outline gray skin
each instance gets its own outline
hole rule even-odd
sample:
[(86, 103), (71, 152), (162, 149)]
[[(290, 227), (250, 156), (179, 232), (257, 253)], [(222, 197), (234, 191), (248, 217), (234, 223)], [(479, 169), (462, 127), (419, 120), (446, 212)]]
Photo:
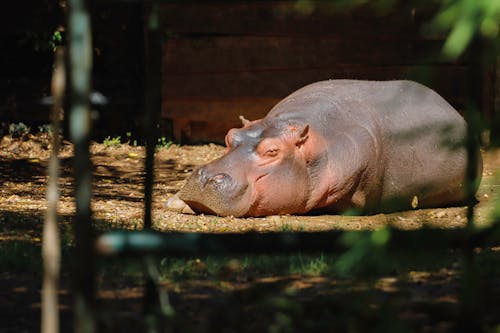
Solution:
[[(465, 121), (459, 113), (434, 91), (420, 84), (409, 81), (378, 81), (330, 80), (311, 84), (296, 91), (277, 104), (264, 119), (253, 121), (243, 120), (243, 128), (229, 130), (226, 139), (227, 150), (224, 156), (195, 170), (179, 193), (166, 203), (169, 208), (180, 211), (191, 209), (195, 212), (229, 216), (261, 216), (281, 214), (338, 213), (353, 209), (361, 213), (371, 213), (461, 204), (467, 199), (465, 184), (467, 164), (467, 154), (464, 147), (467, 129)], [(482, 162), (479, 154), (477, 185), (482, 171)]]

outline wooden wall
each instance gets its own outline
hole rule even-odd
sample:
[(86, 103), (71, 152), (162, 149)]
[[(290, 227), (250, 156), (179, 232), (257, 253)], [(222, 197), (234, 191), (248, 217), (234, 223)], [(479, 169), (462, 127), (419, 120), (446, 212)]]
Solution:
[(372, 8), (341, 9), (333, 7), (327, 2), (318, 2), (312, 7), (299, 10), (294, 1), (207, 2), (162, 3), (161, 16), (166, 37), (163, 44), (162, 97), (162, 116), (172, 121), (176, 139), (190, 142), (205, 141), (221, 141), (229, 128), (239, 126), (239, 114), (251, 120), (263, 117), (275, 103), (299, 87), (320, 80), (343, 78), (380, 80), (399, 79), (413, 79), (431, 86), (458, 108), (463, 108), (469, 98), (477, 99), (481, 94), (481, 76), (475, 56), (470, 54), (455, 62), (443, 62), (438, 55), (444, 37), (426, 32), (424, 25), (433, 15), (433, 8), (404, 5), (398, 6), (389, 11), (377, 11)]
[[(341, 78), (386, 80), (391, 79), (413, 79), (431, 86), (461, 110), (471, 98), (483, 107), (482, 111), (487, 115), (500, 108), (500, 74), (489, 75), (498, 85), (487, 84), (479, 63), (481, 49), (473, 47), (470, 53), (455, 62), (441, 61), (438, 55), (444, 36), (426, 33), (424, 25), (434, 14), (433, 8), (410, 5), (424, 1), (399, 1), (403, 4), (384, 12), (365, 7), (353, 9), (337, 8), (330, 6), (337, 1), (308, 2), (286, 1), (179, 1), (160, 2), (163, 41), (162, 68), (162, 116), (164, 121), (172, 123), (175, 137), (183, 142), (221, 141), (229, 128), (240, 125), (239, 114), (251, 120), (263, 117), (275, 103), (299, 87), (320, 80)], [(140, 140), (140, 129), (144, 90), (144, 69), (143, 10), (141, 2), (111, 0), (107, 1), (91, 1), (94, 49), (94, 88), (109, 97), (110, 104), (101, 110), (94, 128), (96, 139), (107, 136), (122, 135), (129, 131)], [(64, 10), (51, 0), (29, 0), (11, 3), (9, 10), (0, 11), (0, 38), (2, 45), (0, 56), (0, 123), (21, 121), (34, 125), (48, 122), (48, 109), (37, 102), (48, 94), (53, 58), (48, 43), (51, 35), (59, 25), (65, 25)], [(296, 3), (313, 3), (313, 7), (297, 8)], [(164, 127), (161, 135), (170, 136), (172, 131)]]

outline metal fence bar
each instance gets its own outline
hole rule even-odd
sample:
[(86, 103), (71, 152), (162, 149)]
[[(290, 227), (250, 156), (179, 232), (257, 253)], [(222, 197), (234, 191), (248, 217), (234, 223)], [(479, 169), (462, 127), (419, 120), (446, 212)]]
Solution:
[(154, 156), (157, 139), (157, 126), (161, 104), (161, 49), (160, 38), (158, 4), (155, 0), (144, 4), (144, 54), (144, 90), (144, 132), (146, 139), (146, 151), (145, 172), (144, 195), (145, 202), (144, 213), (144, 229), (150, 229), (152, 225), (152, 197), (154, 177)]
[(74, 232), (75, 240), (73, 278), (74, 304), (74, 328), (76, 332), (96, 332), (96, 322), (94, 310), (95, 294), (95, 253), (93, 243), (91, 215), (91, 166), (89, 150), (90, 126), (90, 104), (89, 97), (91, 82), (92, 58), (91, 25), (86, 0), (69, 0), (69, 47), (70, 105), (70, 133), (74, 148), (74, 159), (73, 163), (75, 180), (76, 215), (74, 219)]
[[(158, 5), (156, 0), (144, 2), (143, 7), (144, 31), (144, 115), (144, 131), (146, 139), (145, 177), (144, 184), (144, 230), (151, 230), (152, 226), (152, 198), (154, 179), (154, 161), (155, 149), (157, 141), (157, 127), (159, 114), (161, 107), (161, 55), (160, 32)], [(150, 273), (156, 271), (156, 261), (150, 257), (146, 257), (144, 261), (145, 282), (144, 293), (144, 310), (149, 332), (161, 331), (161, 311), (159, 295), (156, 278)]]

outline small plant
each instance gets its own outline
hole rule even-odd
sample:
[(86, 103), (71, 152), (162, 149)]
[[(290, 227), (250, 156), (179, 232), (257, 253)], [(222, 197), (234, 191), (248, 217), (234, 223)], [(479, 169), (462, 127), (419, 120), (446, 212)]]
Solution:
[(306, 255), (298, 254), (290, 257), (290, 272), (297, 274), (301, 274), (313, 276), (317, 276), (322, 275), (327, 273), (334, 260), (333, 257), (327, 257), (322, 254), (318, 255)]
[(126, 132), (127, 142), (128, 144), (132, 144), (135, 148), (137, 145), (137, 140), (132, 140), (132, 133), (130, 132)]
[(103, 140), (103, 144), (105, 147), (118, 146), (121, 144), (121, 137), (119, 136), (112, 138), (109, 136)]
[(49, 46), (52, 51), (55, 51), (57, 47), (63, 45), (63, 36), (61, 32), (62, 31), (57, 30), (55, 31), (54, 31), (49, 41)]
[(157, 146), (159, 148), (168, 148), (174, 143), (170, 140), (168, 140), (164, 137), (161, 137), (157, 139), (159, 140), (158, 141)]
[(49, 124), (42, 124), (44, 125), (39, 125), (38, 128), (39, 132), (42, 133), (47, 134), (51, 134), (52, 130), (51, 129), (51, 125)]
[(283, 223), (280, 227), (280, 232), (293, 232), (294, 230), (293, 226), (291, 224), (287, 223)]
[(30, 132), (30, 127), (21, 122), (16, 124), (14, 123), (10, 124), (9, 127), (9, 134), (13, 137), (22, 137), (26, 135)]

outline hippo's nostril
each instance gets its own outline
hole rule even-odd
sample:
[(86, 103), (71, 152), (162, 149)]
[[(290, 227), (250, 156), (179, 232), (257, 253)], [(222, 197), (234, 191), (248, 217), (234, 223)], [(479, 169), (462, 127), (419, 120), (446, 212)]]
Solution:
[(227, 174), (223, 173), (219, 173), (211, 177), (210, 180), (218, 184), (220, 184), (226, 181), (229, 177)]
[(206, 174), (207, 172), (205, 167), (200, 167), (197, 171), (197, 175), (201, 177), (206, 176)]
[(202, 167), (196, 171), (196, 173), (198, 180), (203, 187), (204, 187), (210, 184), (221, 185), (228, 182), (228, 181), (231, 177), (228, 174), (224, 173), (219, 173), (212, 175), (211, 176), (205, 167)]

